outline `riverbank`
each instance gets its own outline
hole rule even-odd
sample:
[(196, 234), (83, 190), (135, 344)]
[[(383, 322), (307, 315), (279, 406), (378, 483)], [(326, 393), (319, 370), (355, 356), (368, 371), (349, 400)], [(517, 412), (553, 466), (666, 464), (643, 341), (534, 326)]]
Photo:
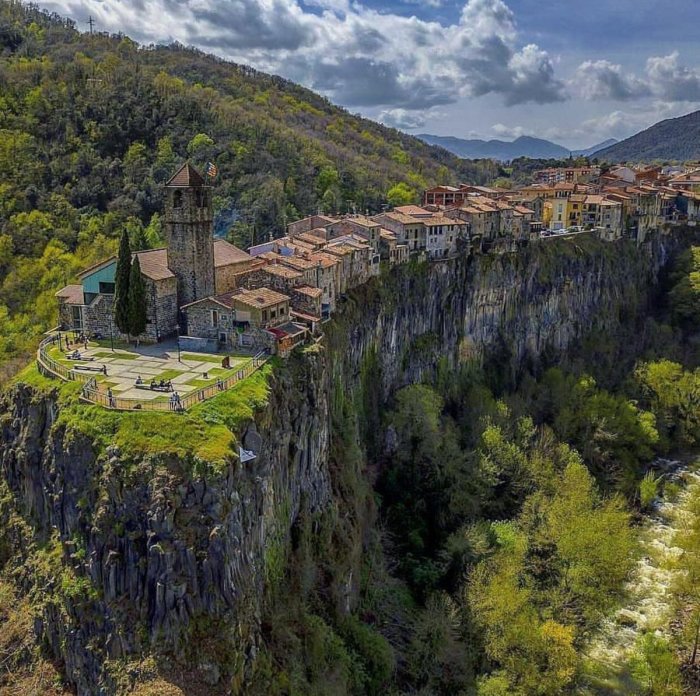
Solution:
[(633, 574), (626, 586), (628, 601), (603, 623), (584, 651), (586, 656), (584, 682), (577, 692), (580, 696), (642, 696), (648, 693), (648, 689), (635, 678), (632, 667), (640, 637), (650, 633), (671, 642), (677, 609), (672, 591), (672, 585), (678, 573), (677, 560), (682, 551), (674, 544), (691, 499), (700, 494), (700, 458), (694, 457), (684, 461), (674, 460), (660, 460), (655, 463), (655, 469), (664, 476), (664, 494), (647, 515), (639, 530), (639, 557)]

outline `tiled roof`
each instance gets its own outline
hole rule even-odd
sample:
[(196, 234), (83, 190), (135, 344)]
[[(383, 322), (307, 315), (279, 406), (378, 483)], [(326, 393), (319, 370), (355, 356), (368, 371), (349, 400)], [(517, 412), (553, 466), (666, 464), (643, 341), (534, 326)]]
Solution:
[(302, 278), (303, 274), (287, 266), (279, 264), (273, 264), (265, 267), (261, 270), (271, 275), (290, 280)]
[[(385, 217), (391, 220), (405, 224), (422, 224), (422, 219), (416, 218), (410, 215), (396, 211), (399, 209), (395, 209), (394, 211), (385, 213), (378, 217)], [(426, 216), (429, 214), (426, 210), (425, 214)]]
[(373, 228), (380, 224), (363, 215), (354, 215), (344, 219), (343, 222), (353, 223), (362, 227)]
[(222, 239), (216, 239), (214, 242), (214, 257), (215, 267), (219, 267), (248, 262), (253, 259), (249, 254), (226, 241)]
[(399, 206), (393, 209), (394, 211), (400, 213), (398, 214), (413, 216), (422, 215), (426, 215), (430, 212), (423, 208), (419, 206), (413, 205), (407, 205), (405, 206)]
[(137, 252), (133, 256), (138, 256), (142, 274), (143, 275), (153, 280), (162, 280), (175, 277), (168, 267), (168, 263), (167, 248), (156, 249)]
[(217, 296), (217, 299), (223, 299), (228, 298), (229, 302), (235, 300), (256, 308), (263, 308), (284, 302), (289, 300), (288, 296), (268, 288), (261, 288), (253, 290), (243, 289), (238, 289), (223, 295)]
[(277, 262), (299, 271), (315, 268), (316, 264), (313, 262), (299, 255), (289, 256), (278, 255)]
[(166, 186), (173, 187), (201, 187), (205, 186), (205, 181), (201, 174), (187, 161), (171, 178), (167, 183)]
[(300, 287), (294, 288), (294, 292), (308, 296), (308, 297), (317, 298), (321, 296), (323, 292), (321, 288), (317, 288), (308, 286), (302, 286)]
[(74, 304), (82, 305), (84, 301), (83, 289), (82, 285), (68, 285), (57, 292), (54, 296), (64, 299), (67, 304), (76, 305)]
[(423, 221), (426, 226), (451, 225), (456, 225), (461, 224), (460, 221), (438, 214), (424, 220)]
[(340, 262), (334, 256), (323, 253), (317, 253), (315, 254), (311, 254), (308, 258), (316, 263), (320, 263), (323, 268), (328, 268), (336, 266)]

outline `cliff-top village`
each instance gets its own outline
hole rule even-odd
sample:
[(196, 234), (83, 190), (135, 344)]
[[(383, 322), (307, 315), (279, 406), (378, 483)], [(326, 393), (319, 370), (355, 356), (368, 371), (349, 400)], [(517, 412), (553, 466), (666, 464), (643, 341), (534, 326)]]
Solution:
[[(204, 355), (227, 353), (256, 356), (285, 355), (296, 346), (318, 337), (342, 295), (380, 273), (381, 265), (393, 266), (415, 258), (441, 262), (462, 253), (507, 252), (531, 241), (589, 232), (611, 242), (626, 237), (642, 243), (651, 231), (673, 223), (695, 224), (700, 218), (700, 195), (693, 192), (700, 183), (700, 171), (683, 171), (653, 167), (615, 167), (603, 173), (599, 167), (548, 169), (535, 172), (533, 184), (512, 191), (465, 184), (456, 187), (441, 185), (424, 191), (422, 205), (403, 205), (377, 215), (314, 215), (288, 224), (286, 236), (242, 250), (224, 240), (214, 238), (211, 190), (203, 176), (187, 162), (167, 182), (164, 224), (166, 247), (136, 252), (145, 289), (146, 329), (137, 339), (147, 345), (175, 337), (178, 349)], [(112, 257), (81, 272), (78, 284), (66, 286), (57, 293), (61, 331), (99, 339), (126, 341), (131, 337), (120, 334), (114, 320), (117, 257)], [(110, 390), (105, 406), (116, 406)]]

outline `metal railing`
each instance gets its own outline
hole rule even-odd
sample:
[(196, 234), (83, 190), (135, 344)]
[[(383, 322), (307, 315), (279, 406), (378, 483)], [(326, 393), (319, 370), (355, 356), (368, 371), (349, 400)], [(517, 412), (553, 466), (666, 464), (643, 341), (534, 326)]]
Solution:
[(264, 365), (270, 357), (269, 353), (262, 351), (258, 353), (228, 377), (189, 393), (182, 397), (176, 396), (175, 392), (169, 393), (168, 398), (145, 399), (127, 398), (116, 395), (109, 389), (98, 383), (95, 375), (83, 374), (56, 361), (48, 353), (47, 348), (58, 343), (58, 334), (52, 334), (40, 342), (37, 352), (37, 361), (40, 371), (46, 376), (58, 378), (64, 381), (74, 381), (84, 384), (80, 394), (82, 400), (113, 410), (146, 411), (167, 411), (182, 412), (198, 403), (203, 402), (229, 389)]

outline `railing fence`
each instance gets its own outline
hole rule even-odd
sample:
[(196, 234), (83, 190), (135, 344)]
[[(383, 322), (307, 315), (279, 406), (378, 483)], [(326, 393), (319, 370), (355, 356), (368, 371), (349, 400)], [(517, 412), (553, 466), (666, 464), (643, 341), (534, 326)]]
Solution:
[(237, 383), (250, 375), (266, 363), (270, 356), (265, 350), (258, 353), (227, 378), (218, 380), (212, 384), (201, 388), (182, 397), (175, 397), (175, 393), (170, 393), (167, 400), (127, 398), (116, 395), (109, 389), (101, 386), (94, 375), (84, 374), (73, 368), (69, 368), (53, 359), (48, 353), (47, 347), (56, 345), (58, 338), (57, 334), (52, 334), (40, 342), (37, 352), (37, 361), (40, 371), (46, 376), (59, 378), (64, 381), (75, 381), (83, 384), (81, 395), (82, 400), (115, 410), (158, 411), (183, 411), (216, 395), (231, 388)]

